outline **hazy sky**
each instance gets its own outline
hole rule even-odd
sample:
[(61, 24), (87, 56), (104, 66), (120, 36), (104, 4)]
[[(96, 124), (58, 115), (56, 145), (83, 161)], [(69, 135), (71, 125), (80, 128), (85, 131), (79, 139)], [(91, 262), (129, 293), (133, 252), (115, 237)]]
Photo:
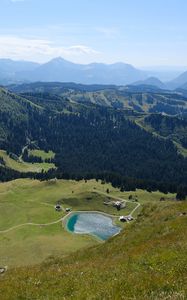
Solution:
[(0, 0), (0, 57), (7, 57), (15, 59), (21, 59), (44, 62), (54, 57), (61, 56), (69, 60), (80, 63), (88, 63), (93, 61), (110, 63), (120, 61), (132, 64), (136, 66), (152, 66), (173, 65), (180, 66), (187, 65), (187, 0)]

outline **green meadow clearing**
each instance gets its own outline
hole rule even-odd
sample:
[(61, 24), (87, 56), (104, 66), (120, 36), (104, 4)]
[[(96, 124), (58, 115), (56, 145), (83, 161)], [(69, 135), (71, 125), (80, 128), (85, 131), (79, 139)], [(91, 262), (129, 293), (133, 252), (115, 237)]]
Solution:
[(55, 157), (55, 153), (52, 151), (44, 152), (46, 151), (36, 149), (34, 150), (29, 150), (29, 155), (35, 156), (36, 157), (40, 157), (44, 160), (47, 159), (51, 159)]
[[(3, 158), (6, 167), (9, 168), (13, 169), (20, 172), (41, 172), (42, 170), (47, 171), (52, 168), (55, 168), (55, 165), (52, 163), (44, 163), (46, 162), (40, 163), (30, 163), (22, 161), (12, 159), (9, 155), (7, 155), (6, 151), (2, 150), (0, 150), (0, 157)], [(44, 151), (40, 151), (42, 156), (45, 152)], [(48, 153), (48, 155), (52, 155), (52, 153)], [(37, 152), (36, 154), (38, 154)], [(47, 153), (46, 154), (47, 156)]]
[[(127, 215), (137, 206), (137, 202), (129, 201), (124, 209), (119, 212), (113, 207), (104, 205), (103, 202), (109, 199), (120, 197), (123, 199), (128, 200), (129, 195), (137, 196), (138, 200), (141, 205), (134, 214), (135, 217), (141, 210), (143, 205), (147, 203), (158, 203), (163, 194), (159, 192), (150, 193), (139, 190), (135, 192), (121, 192), (117, 189), (113, 188), (110, 184), (104, 184), (91, 180), (87, 182), (83, 181), (59, 180), (54, 180), (46, 182), (41, 182), (28, 179), (20, 179), (9, 182), (0, 184), (0, 265), (14, 266), (27, 265), (39, 263), (50, 256), (63, 256), (82, 248), (89, 247), (99, 242), (94, 237), (87, 235), (78, 235), (67, 232), (63, 222), (59, 220), (66, 215), (66, 212), (56, 212), (54, 208), (56, 203), (61, 203), (64, 208), (69, 207), (74, 211), (84, 210), (105, 212), (114, 215)], [(175, 196), (169, 194), (165, 197), (170, 198)], [(105, 192), (109, 188), (109, 195)], [(35, 223), (30, 225), (26, 223)]]

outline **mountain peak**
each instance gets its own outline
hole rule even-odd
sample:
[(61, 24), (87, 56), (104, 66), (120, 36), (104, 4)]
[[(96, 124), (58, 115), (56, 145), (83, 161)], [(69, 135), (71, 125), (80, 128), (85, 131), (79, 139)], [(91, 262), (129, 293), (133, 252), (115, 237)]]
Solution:
[(137, 86), (140, 85), (148, 85), (156, 87), (161, 89), (165, 89), (166, 88), (165, 84), (156, 77), (152, 77), (154, 76), (150, 77), (144, 80), (138, 81), (133, 83), (133, 85)]
[(64, 62), (66, 60), (64, 59), (63, 58), (59, 56), (60, 57), (56, 57), (49, 61), (53, 62), (51, 61), (56, 62)]
[(76, 64), (70, 61), (63, 59), (65, 58), (59, 57), (55, 57), (57, 58), (54, 58), (43, 65), (51, 65), (51, 64), (56, 66), (61, 67), (62, 65), (67, 67), (72, 66), (70, 67), (75, 66), (76, 66)]
[(48, 63), (61, 63), (68, 62), (68, 61), (59, 56), (59, 57), (54, 58), (47, 62)]

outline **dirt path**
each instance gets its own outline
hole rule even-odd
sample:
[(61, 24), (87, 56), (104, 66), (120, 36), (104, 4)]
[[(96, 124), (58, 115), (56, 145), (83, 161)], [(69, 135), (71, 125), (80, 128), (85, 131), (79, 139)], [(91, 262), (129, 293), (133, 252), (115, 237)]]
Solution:
[[(119, 197), (114, 196), (104, 192), (100, 191), (96, 189), (94, 191), (99, 194), (101, 194), (111, 198), (117, 201), (127, 202), (132, 204), (132, 201), (127, 200)], [(139, 202), (134, 209), (133, 209), (129, 215), (132, 216), (135, 212), (141, 205)]]
[(48, 223), (43, 224), (33, 223), (25, 223), (17, 225), (5, 230), (1, 231), (0, 230), (0, 234), (7, 233), (15, 229), (16, 229), (26, 226), (48, 226), (56, 224), (61, 222), (62, 220), (62, 218), (61, 218), (56, 221)]
[(19, 161), (22, 162), (24, 162), (22, 158), (23, 155), (26, 148), (27, 150), (28, 146), (29, 145), (27, 145), (23, 147), (21, 153), (19, 157)]

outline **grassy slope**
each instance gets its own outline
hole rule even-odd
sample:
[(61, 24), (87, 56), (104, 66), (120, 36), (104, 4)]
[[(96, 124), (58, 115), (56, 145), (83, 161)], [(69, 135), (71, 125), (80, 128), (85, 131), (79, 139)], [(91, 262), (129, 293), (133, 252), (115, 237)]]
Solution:
[(64, 258), (52, 258), (39, 266), (27, 268), (21, 268), (16, 270), (16, 277), (14, 270), (10, 270), (1, 278), (0, 283), (1, 294), (3, 300), (18, 299), (86, 299), (121, 299), (156, 300), (181, 299), (185, 300), (187, 296), (187, 242), (186, 238), (187, 232), (187, 216), (180, 216), (181, 212), (187, 211), (187, 202), (179, 203), (171, 201), (150, 204), (146, 204), (137, 221), (127, 226), (121, 234), (98, 246), (83, 250)]
[(167, 139), (171, 139), (176, 147), (177, 147), (179, 153), (185, 157), (187, 157), (187, 149), (186, 149), (178, 142), (176, 142), (175, 137), (167, 135), (169, 136), (165, 137), (161, 135), (157, 132), (156, 132), (154, 128), (144, 122), (144, 118), (146, 117), (141, 117), (143, 118), (136, 119), (134, 120), (136, 124), (142, 128), (143, 129), (151, 133), (155, 136), (162, 137), (160, 138)]
[[(25, 179), (21, 179), (1, 184), (0, 185), (0, 230), (6, 230), (16, 225), (27, 223), (37, 223), (41, 224), (55, 221), (61, 218), (65, 212), (60, 213), (54, 212), (54, 206), (56, 202), (62, 202), (64, 207), (70, 207), (74, 210), (97, 210), (106, 212), (112, 214), (128, 214), (138, 204), (134, 203), (129, 203), (125, 209), (118, 213), (115, 208), (103, 205), (103, 202), (106, 200), (107, 196), (98, 194), (94, 188), (96, 188), (100, 191), (105, 192), (108, 187), (111, 193), (108, 196), (113, 195), (127, 199), (130, 194), (134, 195), (137, 194), (140, 203), (145, 204), (149, 202), (157, 203), (162, 195), (160, 192), (150, 193), (143, 191), (131, 192), (123, 193), (107, 184), (103, 185), (99, 182), (92, 180), (87, 182), (79, 181), (81, 182), (60, 180), (56, 182), (42, 182)], [(40, 262), (48, 256), (54, 254), (66, 254), (86, 246), (94, 245), (98, 241), (88, 236), (78, 236), (66, 232), (61, 223), (46, 227), (42, 227), (25, 226), (6, 233), (0, 233), (0, 265), (8, 265), (9, 267), (17, 265), (26, 265)], [(170, 198), (172, 195), (168, 195)]]
[(183, 155), (185, 157), (187, 157), (187, 149), (183, 147), (180, 143), (174, 142), (174, 143), (178, 149), (179, 153)]
[(31, 163), (20, 161), (20, 162), (13, 159), (9, 157), (6, 153), (6, 151), (0, 150), (0, 157), (2, 157), (4, 159), (6, 167), (22, 172), (41, 172), (42, 170), (47, 171), (52, 168), (55, 168), (55, 165), (50, 163)]
[(36, 157), (41, 157), (43, 160), (48, 159), (54, 158), (55, 154), (53, 151), (46, 152), (42, 150), (29, 150), (29, 154)]

